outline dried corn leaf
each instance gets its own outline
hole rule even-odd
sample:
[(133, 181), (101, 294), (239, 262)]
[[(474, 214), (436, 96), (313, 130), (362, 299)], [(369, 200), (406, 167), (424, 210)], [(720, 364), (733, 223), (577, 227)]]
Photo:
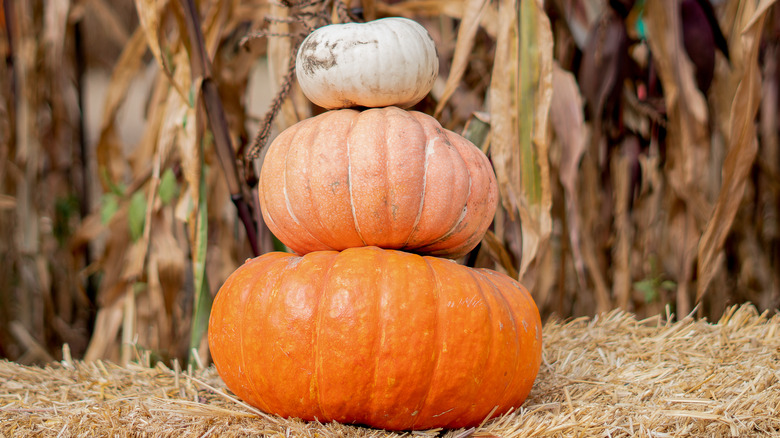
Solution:
[[(471, 0), (409, 0), (399, 2), (395, 4), (390, 4), (383, 2), (376, 3), (377, 11), (383, 15), (394, 16), (419, 17), (437, 17), (444, 16), (456, 19), (464, 19), (465, 3)], [(493, 2), (488, 2), (486, 9), (482, 12), (482, 16), (479, 23), (481, 28), (492, 38), (496, 38), (498, 34), (499, 19), (498, 8)]]
[(445, 84), (444, 90), (435, 110), (434, 116), (438, 118), (445, 105), (460, 84), (462, 78), (468, 65), (470, 56), (472, 52), (474, 44), (474, 39), (478, 30), (481, 19), (483, 17), (489, 3), (487, 0), (469, 0), (463, 4), (463, 15), (458, 31), (455, 49), (449, 74)]
[(186, 96), (186, 90), (189, 88), (184, 84), (178, 83), (174, 80), (172, 70), (167, 59), (167, 56), (163, 54), (163, 49), (166, 51), (177, 52), (176, 48), (163, 48), (162, 33), (162, 20), (165, 15), (165, 11), (168, 6), (169, 0), (135, 0), (136, 7), (141, 27), (145, 36), (148, 46), (166, 76), (168, 76), (176, 90), (183, 96)]
[(584, 123), (583, 102), (576, 80), (573, 74), (564, 70), (556, 62), (553, 69), (553, 92), (550, 110), (550, 121), (561, 151), (554, 155), (559, 157), (558, 167), (559, 179), (564, 190), (569, 239), (571, 243), (572, 253), (575, 269), (580, 287), (585, 288), (585, 264), (581, 250), (580, 239), (582, 230), (579, 209), (580, 201), (578, 193), (578, 187), (580, 175), (579, 168), (581, 159), (586, 150), (586, 131)]
[(7, 195), (3, 194), (0, 194), (0, 210), (14, 210), (17, 205), (16, 199), (12, 196)]
[(45, 23), (44, 27), (43, 42), (49, 48), (46, 60), (52, 68), (53, 73), (62, 65), (63, 47), (66, 41), (66, 31), (68, 15), (68, 11), (70, 7), (70, 0), (53, 0), (48, 2), (44, 17)]
[(710, 148), (707, 125), (708, 113), (706, 101), (697, 86), (694, 74), (694, 67), (687, 55), (683, 46), (682, 25), (680, 21), (679, 4), (676, 0), (654, 1), (646, 3), (646, 22), (648, 34), (648, 40), (663, 88), (665, 102), (668, 113), (667, 131), (669, 182), (678, 197), (683, 198), (700, 227), (707, 219), (712, 207), (705, 197), (703, 185), (708, 179), (706, 173), (708, 166), (701, 165), (710, 161)]
[[(199, 98), (199, 86), (190, 86), (190, 97), (189, 101), (182, 99), (181, 95), (175, 92), (169, 92), (165, 106), (165, 112), (158, 142), (160, 148), (167, 148), (175, 145), (181, 162), (183, 175), (189, 189), (193, 191), (193, 199), (197, 200), (199, 197), (198, 193), (200, 185), (200, 175), (202, 171), (202, 151), (198, 142), (196, 133), (197, 125), (196, 121), (197, 117), (196, 103)], [(178, 64), (177, 74), (189, 76), (190, 72), (186, 52), (182, 52), (177, 55)], [(185, 80), (189, 81), (189, 77)]]
[(392, 15), (411, 16), (415, 15), (428, 16), (438, 16), (443, 15), (455, 18), (462, 18), (462, 13), (464, 10), (464, 4), (469, 0), (408, 0), (390, 4), (383, 2), (378, 2), (376, 5), (379, 12), (388, 15)]
[(96, 330), (94, 330), (84, 357), (84, 361), (92, 361), (109, 356), (111, 347), (116, 345), (116, 338), (119, 332), (122, 322), (123, 309), (124, 305), (123, 300), (116, 300), (109, 305), (101, 307), (97, 312), (95, 323)]
[(371, 21), (376, 19), (376, 15), (377, 13), (376, 8), (376, 4), (375, 0), (363, 0), (360, 2), (363, 10), (363, 15), (366, 21)]
[(88, 8), (90, 13), (95, 15), (98, 22), (102, 23), (102, 28), (106, 33), (111, 42), (117, 46), (122, 47), (126, 45), (130, 37), (129, 33), (126, 29), (118, 12), (111, 5), (106, 3), (109, 0), (89, 0), (76, 2), (71, 8), (71, 22), (75, 22), (77, 18), (84, 14), (84, 8)]
[[(549, 21), (539, 2), (523, 2), (519, 5), (513, 1), (504, 1), (499, 4), (499, 30), (490, 93), (491, 137), (491, 155), (496, 173), (502, 204), (512, 220), (519, 215), (523, 234), (517, 238), (522, 246), (517, 249), (520, 261), (519, 275), (523, 277), (539, 251), (547, 243), (552, 227), (550, 211), (552, 201), (549, 180), (547, 122), (552, 92), (552, 35)], [(499, 239), (505, 238), (498, 232)]]
[(208, 202), (206, 194), (207, 188), (205, 172), (201, 172), (201, 177), (198, 203), (197, 216), (195, 220), (191, 222), (190, 230), (195, 232), (192, 247), (193, 272), (195, 293), (194, 295), (193, 314), (189, 348), (191, 353), (188, 360), (204, 363), (208, 357), (204, 349), (206, 345), (205, 340), (212, 300), (212, 296), (209, 290), (206, 269), (206, 262), (208, 242)]
[(689, 292), (697, 243), (701, 231), (711, 212), (711, 206), (706, 196), (706, 183), (709, 179), (709, 167), (702, 163), (710, 163), (710, 145), (707, 122), (708, 118), (707, 106), (704, 97), (698, 89), (694, 74), (694, 66), (686, 54), (683, 43), (682, 25), (679, 10), (679, 1), (649, 2), (645, 6), (648, 41), (663, 88), (667, 112), (666, 163), (666, 180), (672, 189), (673, 197), (667, 198), (666, 202), (670, 203), (667, 228), (667, 243), (671, 258), (676, 258), (673, 270), (677, 284), (677, 311), (684, 315), (691, 311)]
[(506, 272), (510, 276), (514, 278), (518, 278), (518, 273), (515, 267), (509, 252), (503, 244), (499, 241), (494, 233), (490, 230), (488, 230), (483, 239), (482, 243), (490, 255), (492, 259), (499, 263), (499, 264)]
[[(512, 186), (512, 177), (510, 173), (510, 166), (519, 144), (517, 116), (517, 103), (514, 98), (516, 93), (518, 76), (518, 38), (515, 8), (515, 2), (511, 0), (502, 0), (499, 4), (499, 11), (498, 38), (496, 44), (496, 51), (489, 94), (491, 129), (491, 157), (496, 173), (502, 203), (505, 209), (513, 212), (517, 210), (516, 197), (518, 193)], [(499, 234), (498, 238), (503, 240), (503, 235)]]
[(730, 111), (728, 153), (723, 165), (724, 181), (713, 213), (705, 229), (698, 246), (698, 264), (697, 269), (699, 280), (697, 286), (697, 301), (702, 298), (719, 267), (722, 257), (721, 250), (739, 208), (746, 187), (749, 182), (749, 173), (755, 159), (758, 148), (756, 137), (755, 119), (761, 100), (761, 71), (758, 60), (762, 32), (767, 9), (773, 1), (764, 0), (756, 10), (750, 2), (746, 2), (736, 23), (742, 28), (738, 35), (743, 59), (733, 61), (741, 63), (741, 76)]
[(631, 215), (631, 207), (634, 194), (634, 183), (638, 175), (635, 167), (638, 163), (638, 157), (640, 148), (639, 139), (633, 135), (627, 135), (620, 146), (613, 151), (611, 161), (611, 177), (614, 193), (613, 212), (614, 242), (612, 246), (612, 295), (618, 308), (629, 310), (630, 306), (632, 287), (631, 267), (632, 245), (635, 234), (632, 224)]
[(521, 200), (518, 204), (522, 228), (522, 259), (519, 271), (522, 277), (534, 260), (537, 253), (544, 250), (552, 230), (552, 221), (550, 212), (552, 204), (549, 176), (549, 157), (548, 120), (550, 104), (552, 97), (552, 61), (553, 39), (549, 20), (546, 15), (541, 1), (524, 1), (520, 2), (519, 19), (520, 28), (518, 105), (519, 139), (519, 159), (515, 166), (519, 165), (519, 181), (521, 186), (516, 188)]
[(616, 129), (614, 116), (621, 106), (621, 99), (629, 61), (628, 49), (629, 45), (629, 39), (623, 19), (614, 10), (608, 9), (601, 18), (590, 30), (586, 44), (584, 48), (578, 74), (579, 87), (588, 107), (592, 126), (591, 147), (593, 151), (602, 150), (603, 133)]
[[(293, 66), (296, 53), (293, 53), (293, 46), (289, 37), (275, 37), (268, 40), (268, 67), (272, 85), (275, 93), (281, 88), (288, 72)], [(276, 117), (275, 123), (280, 132), (281, 131), (303, 119), (296, 110), (296, 106), (293, 99), (285, 99), (281, 106), (280, 117)], [(281, 6), (273, 5), (271, 9), (271, 13), (278, 21), (274, 20), (269, 27), (269, 31), (273, 34), (278, 35), (283, 35), (292, 33), (290, 25), (282, 21), (289, 16), (289, 12), (288, 8)]]
[(144, 35), (140, 30), (135, 32), (124, 49), (113, 71), (104, 106), (99, 137), (96, 148), (96, 154), (99, 173), (104, 190), (107, 190), (110, 184), (120, 181), (124, 168), (125, 159), (117, 136), (115, 120), (120, 107), (125, 99), (132, 80), (138, 73), (142, 65), (142, 59), (146, 49)]
[(589, 31), (605, 7), (605, 3), (591, 0), (556, 0), (552, 2), (563, 12), (564, 18), (573, 39), (575, 43), (580, 50), (584, 49), (586, 45)]
[(167, 208), (154, 216), (155, 225), (152, 229), (152, 236), (147, 265), (147, 279), (149, 299), (154, 303), (150, 310), (150, 322), (139, 321), (139, 325), (155, 326), (156, 334), (147, 336), (148, 343), (140, 342), (138, 344), (171, 352), (177, 352), (176, 341), (173, 337), (182, 330), (175, 322), (176, 316), (174, 312), (176, 302), (178, 295), (184, 288), (186, 256), (173, 234), (173, 220), (171, 208)]

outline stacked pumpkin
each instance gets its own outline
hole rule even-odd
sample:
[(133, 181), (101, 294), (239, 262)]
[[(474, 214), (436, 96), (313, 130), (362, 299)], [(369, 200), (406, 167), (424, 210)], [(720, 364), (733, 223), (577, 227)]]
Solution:
[(297, 60), (297, 77), (304, 92), (314, 103), (330, 110), (286, 129), (272, 142), (261, 171), (259, 193), (263, 216), (272, 233), (298, 254), (270, 253), (248, 261), (229, 277), (214, 300), (208, 338), (214, 362), (226, 385), (238, 396), (261, 410), (287, 417), (360, 424), (392, 430), (468, 427), (519, 406), (527, 398), (541, 361), (541, 321), (530, 294), (512, 278), (490, 270), (468, 268), (448, 259), (465, 255), (479, 243), (493, 218), (497, 201), (497, 188), (491, 165), (485, 155), (465, 138), (445, 129), (432, 117), (406, 109), (421, 100), (430, 90), (439, 68), (434, 42), (423, 27), (408, 19), (388, 18), (368, 23), (332, 25), (317, 29), (302, 43)]

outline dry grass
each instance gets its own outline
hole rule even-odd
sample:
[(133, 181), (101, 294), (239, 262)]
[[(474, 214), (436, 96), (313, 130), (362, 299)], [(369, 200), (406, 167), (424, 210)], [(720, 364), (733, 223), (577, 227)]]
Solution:
[[(720, 0), (713, 11), (728, 47), (703, 46), (701, 52), (715, 55), (712, 86), (700, 90), (680, 31), (680, 11), (663, 2), (637, 2), (627, 21), (610, 8), (608, 0), (240, 0), (92, 0), (86, 1), (2, 0), (0, 27), (0, 163), (0, 309), (0, 356), (26, 365), (60, 360), (59, 346), (68, 343), (75, 358), (128, 363), (131, 351), (118, 346), (132, 342), (167, 359), (185, 361), (195, 345), (203, 361), (209, 360), (203, 339), (209, 299), (236, 268), (251, 255), (282, 249), (261, 221), (255, 183), (264, 158), (251, 153), (258, 131), (271, 141), (285, 128), (322, 110), (306, 100), (289, 70), (294, 47), (310, 29), (347, 17), (344, 9), (362, 6), (365, 17), (407, 16), (423, 24), (436, 42), (441, 73), (428, 97), (414, 107), (478, 143), (493, 163), (502, 200), (486, 240), (460, 263), (504, 271), (521, 280), (532, 293), (543, 316), (578, 317), (621, 308), (641, 318), (657, 314), (670, 304), (679, 315), (698, 305), (698, 316), (717, 320), (729, 304), (752, 302), (760, 309), (780, 309), (780, 143), (779, 90), (780, 14), (776, 0)], [(271, 109), (279, 110), (271, 125), (259, 130)], [(640, 16), (647, 31), (643, 38), (636, 24)], [(273, 98), (280, 89), (288, 89), (287, 98)]]
[[(615, 311), (593, 319), (581, 318), (565, 323), (551, 321), (544, 327), (544, 360), (537, 382), (526, 404), (514, 413), (492, 421), (474, 430), (431, 431), (408, 433), (402, 435), (536, 437), (571, 436), (651, 437), (726, 436), (780, 436), (780, 315), (758, 314), (753, 306), (732, 307), (716, 325), (688, 318), (672, 323), (662, 316), (639, 320), (625, 312)], [(397, 436), (401, 435), (357, 426), (311, 423), (277, 418), (254, 410), (231, 397), (212, 367), (188, 372), (134, 362), (125, 368), (99, 361), (89, 363), (71, 360), (67, 359), (42, 368), (0, 361), (0, 436), (261, 436)]]

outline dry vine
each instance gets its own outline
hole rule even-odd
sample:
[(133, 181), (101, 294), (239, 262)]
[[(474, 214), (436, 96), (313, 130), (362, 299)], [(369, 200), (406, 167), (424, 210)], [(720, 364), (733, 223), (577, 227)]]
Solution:
[[(295, 75), (295, 62), (298, 49), (304, 38), (316, 28), (323, 25), (332, 24), (332, 14), (334, 10), (341, 22), (352, 22), (357, 21), (357, 17), (349, 11), (343, 0), (305, 0), (297, 1), (281, 0), (281, 4), (291, 10), (288, 18), (273, 17), (266, 17), (266, 22), (280, 22), (300, 25), (304, 29), (300, 32), (276, 33), (263, 30), (249, 34), (241, 40), (241, 44), (245, 45), (250, 40), (262, 37), (276, 37), (291, 38), (292, 44), (288, 67), (280, 88), (276, 94), (256, 134), (254, 141), (245, 154), (245, 160), (249, 162), (259, 157), (262, 150), (265, 146), (271, 131), (272, 124), (282, 105), (291, 90)], [(319, 6), (312, 12), (311, 7)]]

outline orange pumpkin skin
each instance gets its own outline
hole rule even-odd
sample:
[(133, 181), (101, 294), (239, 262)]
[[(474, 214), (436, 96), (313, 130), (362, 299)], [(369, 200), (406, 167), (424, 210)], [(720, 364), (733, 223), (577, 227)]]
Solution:
[(498, 199), (496, 182), (492, 167), (486, 156), (465, 138), (443, 128), (434, 118), (422, 113), (388, 107), (358, 111), (349, 109), (330, 111), (302, 121), (285, 130), (273, 141), (264, 160), (259, 183), (259, 198), (264, 219), (270, 230), (286, 245), (298, 254), (321, 250), (341, 250), (352, 247), (375, 246), (443, 257), (456, 258), (467, 253), (479, 243), (493, 219)]
[(312, 252), (302, 257), (283, 253), (270, 253), (248, 261), (229, 277), (214, 300), (209, 327), (209, 342), (214, 362), (227, 387), (244, 400), (266, 412), (300, 419), (360, 424), (391, 430), (468, 427), (479, 424), (492, 412), (494, 417), (522, 404), (531, 388), (541, 363), (541, 320), (530, 294), (512, 278), (494, 271), (468, 268), (449, 260), (363, 246), (339, 252)]

